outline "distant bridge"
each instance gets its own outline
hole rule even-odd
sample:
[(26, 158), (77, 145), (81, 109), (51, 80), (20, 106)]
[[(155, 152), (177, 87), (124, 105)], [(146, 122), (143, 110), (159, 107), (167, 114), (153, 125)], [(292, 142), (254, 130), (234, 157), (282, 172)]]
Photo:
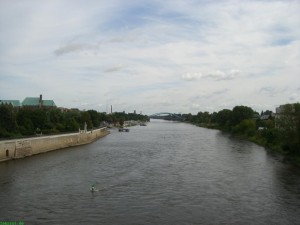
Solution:
[(179, 114), (172, 113), (166, 112), (159, 112), (161, 113), (156, 113), (149, 116), (149, 118), (156, 119), (172, 120), (173, 121), (183, 121), (186, 119)]

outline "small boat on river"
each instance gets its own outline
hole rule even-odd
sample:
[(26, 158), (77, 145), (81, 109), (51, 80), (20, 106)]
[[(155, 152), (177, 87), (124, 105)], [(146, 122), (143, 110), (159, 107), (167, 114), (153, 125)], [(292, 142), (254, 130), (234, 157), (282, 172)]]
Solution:
[(127, 128), (119, 128), (119, 132), (129, 132), (129, 129)]

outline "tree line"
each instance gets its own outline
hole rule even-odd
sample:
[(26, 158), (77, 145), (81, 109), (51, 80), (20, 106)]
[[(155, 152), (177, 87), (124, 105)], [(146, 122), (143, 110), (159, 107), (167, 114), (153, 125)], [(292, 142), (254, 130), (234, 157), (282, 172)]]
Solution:
[[(277, 118), (273, 117), (271, 111), (261, 112), (261, 114), (246, 106), (235, 106), (232, 110), (228, 109), (224, 109), (218, 112), (208, 113), (210, 112), (198, 112), (197, 115), (187, 114), (181, 115), (186, 121), (199, 126), (210, 128), (214, 128), (229, 132), (233, 134), (245, 137), (259, 144), (282, 152), (288, 154), (295, 154), (300, 155), (300, 103), (294, 104), (287, 104), (281, 113)], [(83, 111), (75, 110), (62, 111), (58, 108), (46, 109), (29, 109), (23, 108), (16, 110), (10, 105), (0, 105), (0, 138), (11, 138), (27, 136), (43, 133), (44, 134), (54, 134), (77, 131), (84, 128), (86, 122), (88, 130), (99, 127), (105, 123), (107, 124), (118, 123), (123, 126), (124, 121), (133, 120), (145, 121), (149, 120), (149, 116), (132, 113), (118, 112), (111, 114), (101, 113), (94, 110)], [(269, 115), (268, 119), (261, 119), (260, 115)]]
[[(248, 138), (248, 139), (266, 147), (279, 151), (285, 154), (300, 155), (300, 103), (290, 104), (285, 105), (282, 112), (276, 116), (272, 116), (272, 111), (261, 112), (261, 114), (246, 106), (235, 106), (232, 110), (228, 109), (224, 109), (218, 112), (211, 113), (207, 112), (200, 112), (196, 115), (187, 114), (183, 115), (185, 117), (186, 121), (199, 126), (218, 129), (237, 135)], [(261, 115), (268, 115), (268, 119), (261, 119)]]
[(77, 110), (72, 110), (62, 111), (61, 109), (55, 108), (30, 109), (22, 108), (17, 110), (10, 105), (0, 105), (0, 138), (12, 138), (35, 135), (38, 134), (57, 134), (77, 131), (80, 129), (84, 129), (84, 124), (87, 123), (87, 129), (91, 129), (106, 125), (107, 124), (115, 124), (117, 123), (123, 125), (124, 121), (130, 120), (143, 121), (149, 120), (148, 116), (132, 113), (118, 112), (111, 114), (101, 113), (94, 110), (81, 111)]

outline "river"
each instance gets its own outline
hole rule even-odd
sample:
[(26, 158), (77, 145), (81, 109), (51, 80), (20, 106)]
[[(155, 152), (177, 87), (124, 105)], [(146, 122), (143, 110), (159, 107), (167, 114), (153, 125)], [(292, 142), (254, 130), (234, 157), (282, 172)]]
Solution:
[[(300, 169), (282, 161), (279, 156), (269, 153), (265, 149), (250, 142), (231, 137), (219, 131), (201, 128), (189, 124), (159, 120), (152, 120), (147, 126), (130, 127), (130, 132), (119, 132), (115, 129), (111, 130), (111, 134), (89, 145), (79, 146), (6, 162), (0, 163), (0, 221), (24, 221), (24, 224), (86, 224), (155, 225), (228, 224), (246, 225), (251, 224), (300, 224)], [(99, 191), (91, 193), (90, 188), (93, 183)]]

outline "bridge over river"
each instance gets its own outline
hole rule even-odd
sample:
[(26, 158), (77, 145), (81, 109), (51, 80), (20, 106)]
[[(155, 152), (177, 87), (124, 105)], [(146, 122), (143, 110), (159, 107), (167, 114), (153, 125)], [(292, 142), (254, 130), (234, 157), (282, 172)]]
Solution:
[(158, 112), (160, 113), (156, 113), (149, 116), (150, 118), (155, 119), (162, 119), (166, 120), (179, 121), (184, 121), (185, 119), (181, 114), (177, 114), (168, 112)]

